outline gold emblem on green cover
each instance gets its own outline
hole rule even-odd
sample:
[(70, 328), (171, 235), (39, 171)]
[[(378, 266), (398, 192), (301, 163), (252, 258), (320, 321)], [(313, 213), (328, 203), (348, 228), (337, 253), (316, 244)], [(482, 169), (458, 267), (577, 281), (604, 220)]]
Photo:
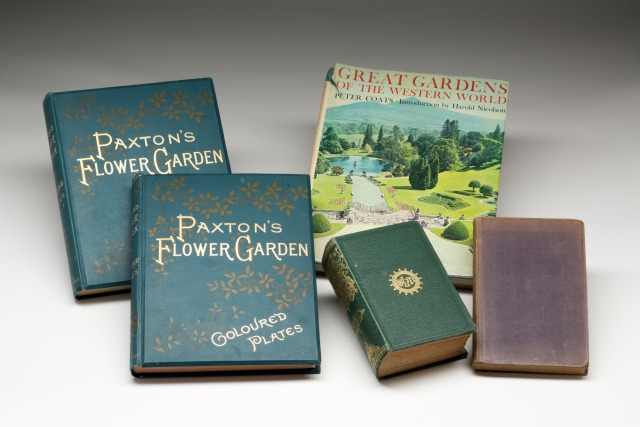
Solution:
[(401, 294), (409, 295), (418, 292), (421, 287), (422, 282), (419, 276), (411, 270), (399, 269), (394, 272), (390, 277), (389, 281), (392, 283), (389, 285)]

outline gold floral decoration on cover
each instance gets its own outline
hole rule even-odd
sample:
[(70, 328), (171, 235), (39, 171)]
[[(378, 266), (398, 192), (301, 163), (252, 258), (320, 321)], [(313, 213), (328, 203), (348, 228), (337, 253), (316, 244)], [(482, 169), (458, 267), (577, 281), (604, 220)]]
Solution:
[[(314, 282), (313, 274), (309, 272), (300, 272), (284, 263), (271, 265), (271, 270), (264, 271), (254, 270), (248, 263), (242, 272), (228, 271), (220, 275), (216, 267), (212, 269), (216, 278), (205, 284), (207, 290), (215, 295), (214, 302), (208, 310), (210, 318), (205, 321), (198, 319), (195, 326), (191, 326), (175, 321), (176, 317), (171, 316), (164, 336), (155, 337), (150, 344), (156, 352), (169, 352), (186, 343), (197, 345), (207, 342), (209, 338), (205, 333), (206, 327), (231, 319), (240, 319), (248, 312), (233, 300), (235, 296), (252, 295), (256, 297), (269, 298), (278, 310), (303, 303), (311, 291)], [(215, 195), (210, 192), (200, 193), (188, 188), (185, 182), (185, 177), (173, 179), (167, 186), (156, 186), (150, 198), (157, 202), (164, 201), (179, 203), (189, 211), (196, 212), (208, 220), (215, 215), (222, 217), (233, 215), (232, 208), (247, 205), (270, 213), (272, 208), (284, 212), (288, 217), (297, 208), (289, 202), (309, 198), (308, 190), (301, 187), (286, 190), (275, 181), (261, 189), (260, 182), (247, 181), (243, 186), (230, 190), (226, 196)], [(167, 219), (159, 215), (153, 228), (147, 230), (149, 237), (175, 235), (178, 229), (173, 217)], [(154, 272), (159, 278), (170, 275), (167, 269), (174, 259), (168, 256), (166, 264), (154, 266)], [(195, 229), (184, 230), (186, 240), (193, 236)], [(158, 249), (157, 244), (152, 243), (149, 248), (155, 253)], [(219, 305), (220, 300), (229, 300), (229, 304)], [(186, 194), (180, 200), (178, 194)]]
[(192, 96), (181, 88), (169, 95), (173, 98), (168, 100), (167, 91), (154, 91), (153, 96), (137, 101), (138, 109), (127, 109), (120, 107), (111, 108), (107, 110), (104, 104), (97, 105), (94, 92), (85, 93), (79, 98), (68, 104), (64, 117), (69, 120), (89, 120), (91, 114), (96, 115), (96, 123), (107, 129), (113, 129), (123, 134), (130, 128), (137, 130), (147, 127), (142, 119), (154, 115), (161, 115), (171, 120), (181, 121), (182, 113), (190, 120), (200, 123), (204, 112), (201, 108), (213, 102), (213, 95), (211, 91), (204, 91)]
[[(115, 257), (109, 254), (116, 254), (126, 251), (125, 244), (121, 242), (119, 243), (110, 242), (106, 237), (103, 241), (103, 252), (108, 254), (100, 258), (93, 259), (94, 273), (102, 275), (110, 273), (114, 266), (120, 265), (120, 261)], [(130, 247), (127, 251), (130, 253)]]
[[(114, 131), (120, 135), (125, 135), (129, 130), (139, 131), (147, 127), (145, 119), (155, 116), (162, 116), (170, 120), (182, 121), (182, 117), (200, 124), (205, 112), (203, 107), (213, 102), (213, 95), (211, 91), (204, 91), (193, 96), (187, 93), (183, 89), (179, 89), (168, 96), (167, 91), (154, 91), (154, 95), (137, 101), (138, 108), (126, 108), (121, 106), (108, 109), (104, 104), (98, 104), (93, 92), (86, 93), (68, 104), (64, 116), (68, 120), (73, 121), (77, 120), (84, 121), (94, 120), (99, 127), (108, 132)], [(79, 158), (95, 156), (97, 148), (91, 141), (95, 138), (90, 134), (85, 137), (78, 135), (74, 135), (74, 146), (67, 151), (70, 158)], [(79, 178), (76, 187), (84, 197), (96, 196), (92, 189), (97, 180), (94, 176), (94, 179), (85, 181), (88, 185), (81, 183)], [(121, 158), (127, 158), (127, 150), (119, 150), (115, 147), (104, 148), (110, 159)], [(75, 172), (79, 172), (79, 166), (74, 164), (73, 168)]]
[[(275, 273), (256, 271), (252, 270), (250, 265), (247, 265), (243, 273), (229, 272), (223, 274), (224, 279), (214, 279), (212, 283), (206, 284), (210, 292), (219, 292), (224, 294), (223, 299), (228, 299), (236, 295), (244, 294), (251, 295), (255, 293), (271, 299), (277, 306), (277, 310), (302, 303), (307, 296), (313, 282), (313, 277), (309, 272), (301, 273), (296, 273), (295, 269), (289, 268), (284, 264), (271, 266)], [(245, 314), (243, 310), (238, 314)]]
[(172, 350), (177, 346), (183, 345), (179, 335), (185, 335), (183, 334), (189, 330), (184, 323), (179, 323), (175, 321), (173, 317), (169, 317), (168, 326), (166, 336), (160, 337), (156, 337), (154, 341), (153, 349), (158, 352), (168, 352)]

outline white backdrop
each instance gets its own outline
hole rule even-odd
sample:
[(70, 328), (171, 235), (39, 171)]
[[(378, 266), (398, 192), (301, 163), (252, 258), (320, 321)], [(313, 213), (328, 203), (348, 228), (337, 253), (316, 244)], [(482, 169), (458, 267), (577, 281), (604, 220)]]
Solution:
[[(195, 2), (72, 2), (63, 1), (4, 6), (0, 18), (0, 222), (2, 226), (0, 298), (1, 349), (0, 354), (0, 426), (47, 425), (55, 421), (71, 426), (227, 424), (286, 425), (372, 424), (453, 425), (629, 425), (640, 421), (635, 410), (638, 368), (637, 310), (640, 292), (637, 280), (639, 221), (638, 183), (640, 70), (638, 52), (640, 33), (628, 2), (608, 2), (603, 6), (581, 2), (538, 2), (525, 6), (502, 2), (459, 2), (434, 5), (427, 2), (368, 2), (305, 4), (278, 2), (235, 2), (233, 7)], [(468, 359), (377, 382), (326, 278), (318, 280), (323, 373), (307, 377), (238, 377), (156, 380), (135, 380), (129, 373), (129, 299), (127, 295), (77, 302), (72, 297), (41, 102), (47, 92), (212, 76), (216, 89), (233, 172), (307, 173), (325, 72), (337, 62), (372, 68), (503, 79), (511, 82), (498, 216), (578, 218), (586, 224), (591, 366), (587, 378), (474, 373)], [(463, 300), (471, 310), (471, 292), (462, 292)]]

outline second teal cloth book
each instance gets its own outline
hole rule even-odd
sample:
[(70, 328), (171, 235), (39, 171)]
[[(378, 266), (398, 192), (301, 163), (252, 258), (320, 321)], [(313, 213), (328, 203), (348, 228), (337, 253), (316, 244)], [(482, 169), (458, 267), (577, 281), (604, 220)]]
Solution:
[(134, 376), (185, 375), (237, 372), (294, 372), (317, 373), (320, 369), (320, 349), (317, 313), (317, 301), (308, 175), (235, 174), (231, 175), (209, 175), (137, 176), (133, 186), (133, 234), (131, 371)]

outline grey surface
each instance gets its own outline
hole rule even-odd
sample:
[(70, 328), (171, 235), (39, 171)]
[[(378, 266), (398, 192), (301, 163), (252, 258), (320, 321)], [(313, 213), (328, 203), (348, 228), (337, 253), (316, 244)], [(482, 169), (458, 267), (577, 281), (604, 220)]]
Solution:
[[(242, 423), (292, 425), (308, 420), (313, 424), (414, 423), (434, 425), (518, 425), (597, 424), (628, 425), (640, 420), (633, 404), (639, 377), (634, 361), (640, 349), (635, 326), (640, 289), (637, 278), (638, 248), (638, 134), (640, 86), (640, 32), (632, 2), (425, 2), (236, 2), (232, 5), (206, 2), (159, 2), (5, 2), (0, 9), (0, 180), (0, 223), (4, 225), (0, 300), (2, 425), (47, 425), (55, 419), (70, 425), (153, 425)], [(72, 299), (41, 104), (46, 92), (209, 76), (214, 78), (233, 171), (307, 173), (325, 72), (337, 62), (372, 68), (503, 79), (511, 82), (498, 215), (581, 218), (586, 227), (591, 367), (588, 377), (579, 380), (554, 377), (474, 374), (469, 359), (377, 383), (325, 278), (318, 282), (323, 372), (312, 378), (239, 378), (154, 381), (134, 381), (128, 372), (129, 299), (125, 296), (78, 304)], [(471, 308), (471, 293), (463, 293), (464, 302)]]

